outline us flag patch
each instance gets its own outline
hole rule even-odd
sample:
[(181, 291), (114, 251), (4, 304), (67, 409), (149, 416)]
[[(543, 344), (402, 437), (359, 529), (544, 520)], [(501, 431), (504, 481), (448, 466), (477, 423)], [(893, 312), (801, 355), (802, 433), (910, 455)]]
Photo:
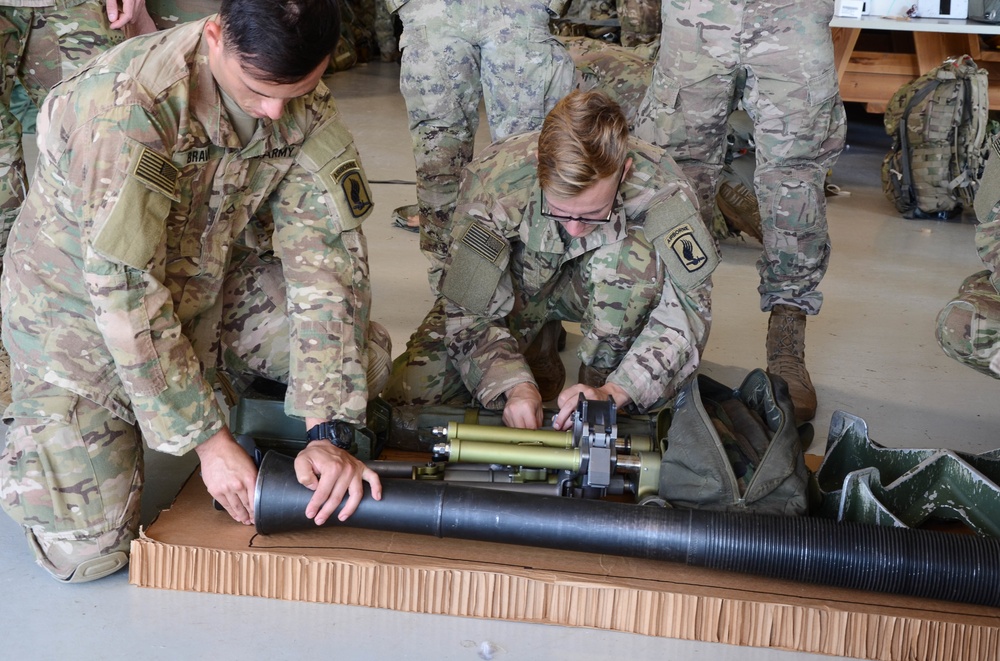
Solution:
[(132, 174), (140, 180), (169, 197), (174, 197), (176, 186), (179, 175), (179, 169), (165, 157), (147, 148), (143, 148)]
[(462, 243), (470, 248), (487, 260), (494, 264), (497, 263), (506, 245), (502, 239), (477, 223), (471, 225), (465, 233), (462, 239)]

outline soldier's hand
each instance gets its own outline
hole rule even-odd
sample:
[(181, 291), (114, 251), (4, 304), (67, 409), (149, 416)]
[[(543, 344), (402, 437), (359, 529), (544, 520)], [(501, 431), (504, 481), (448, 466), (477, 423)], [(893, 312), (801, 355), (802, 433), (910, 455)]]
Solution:
[(347, 500), (338, 516), (339, 520), (344, 521), (356, 510), (363, 496), (363, 482), (369, 482), (372, 497), (376, 500), (381, 500), (381, 485), (378, 475), (361, 461), (346, 451), (336, 447), (326, 440), (317, 440), (309, 443), (297, 456), (294, 463), (296, 475), (299, 482), (315, 492), (304, 513), (318, 525), (324, 524), (330, 517), (347, 494)]
[(148, 13), (145, 4), (145, 0), (106, 0), (106, 11), (111, 28), (118, 30), (128, 28), (126, 36), (130, 37), (157, 31), (156, 27)]
[(246, 525), (253, 524), (253, 507), (257, 470), (252, 459), (243, 448), (238, 445), (228, 429), (223, 429), (195, 448), (201, 463), (201, 476), (210, 494), (235, 520)]
[(573, 415), (577, 408), (581, 392), (587, 400), (607, 401), (609, 396), (613, 398), (617, 407), (621, 408), (632, 402), (631, 397), (620, 387), (609, 382), (600, 387), (595, 387), (578, 384), (571, 386), (563, 391), (557, 398), (557, 403), (560, 411), (553, 417), (553, 429), (560, 431), (568, 430), (572, 425)]
[(543, 417), (542, 398), (537, 388), (532, 383), (521, 383), (516, 385), (507, 392), (507, 402), (503, 411), (502, 420), (506, 426), (525, 429), (537, 429), (542, 425)]

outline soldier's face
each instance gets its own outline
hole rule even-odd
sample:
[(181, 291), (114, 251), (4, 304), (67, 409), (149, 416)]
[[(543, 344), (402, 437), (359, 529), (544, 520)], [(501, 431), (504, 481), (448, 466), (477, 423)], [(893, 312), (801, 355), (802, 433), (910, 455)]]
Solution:
[(217, 84), (251, 117), (276, 119), (280, 118), (288, 101), (309, 93), (315, 89), (326, 70), (329, 58), (325, 60), (304, 78), (294, 83), (282, 84), (267, 81), (261, 72), (244, 66), (238, 55), (225, 48), (221, 27), (216, 21), (209, 21), (205, 28), (205, 36), (209, 46), (209, 64)]
[(576, 238), (583, 237), (591, 233), (601, 224), (610, 220), (614, 210), (619, 185), (627, 176), (632, 160), (628, 158), (621, 174), (615, 174), (598, 181), (588, 189), (573, 197), (562, 197), (544, 192), (544, 204), (542, 214), (557, 217), (567, 233)]

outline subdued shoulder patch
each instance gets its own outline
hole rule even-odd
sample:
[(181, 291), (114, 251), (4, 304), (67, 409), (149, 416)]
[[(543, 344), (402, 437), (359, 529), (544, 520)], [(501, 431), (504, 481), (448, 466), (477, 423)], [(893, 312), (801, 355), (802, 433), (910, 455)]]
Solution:
[(343, 192), (348, 202), (349, 211), (354, 219), (361, 218), (367, 215), (373, 207), (371, 192), (366, 179), (357, 160), (351, 159), (336, 166), (331, 175)]
[(505, 239), (478, 222), (472, 222), (452, 248), (450, 262), (446, 269), (441, 286), (441, 294), (456, 304), (477, 314), (486, 314), (489, 304), (496, 292), (503, 273), (502, 269), (510, 249)]
[(493, 264), (497, 264), (507, 244), (503, 239), (478, 223), (472, 223), (461, 239), (462, 243)]
[(672, 282), (683, 290), (688, 290), (704, 282), (716, 268), (720, 260), (714, 241), (698, 214), (696, 208), (683, 192), (678, 193), (649, 209), (643, 227), (647, 239), (651, 241), (664, 261)]
[(146, 147), (142, 147), (139, 156), (136, 160), (132, 173), (135, 178), (157, 191), (172, 199), (176, 198), (176, 186), (180, 171), (168, 158)]

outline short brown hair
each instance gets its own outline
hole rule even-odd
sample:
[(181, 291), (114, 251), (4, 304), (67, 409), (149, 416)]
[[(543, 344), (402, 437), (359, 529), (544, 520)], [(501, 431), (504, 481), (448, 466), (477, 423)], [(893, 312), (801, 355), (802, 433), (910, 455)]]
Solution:
[(627, 158), (629, 132), (626, 118), (619, 105), (602, 92), (597, 91), (581, 92), (575, 90), (558, 102), (545, 118), (538, 141), (538, 176), (543, 191), (562, 197), (573, 197), (588, 189), (598, 181), (620, 172)]

